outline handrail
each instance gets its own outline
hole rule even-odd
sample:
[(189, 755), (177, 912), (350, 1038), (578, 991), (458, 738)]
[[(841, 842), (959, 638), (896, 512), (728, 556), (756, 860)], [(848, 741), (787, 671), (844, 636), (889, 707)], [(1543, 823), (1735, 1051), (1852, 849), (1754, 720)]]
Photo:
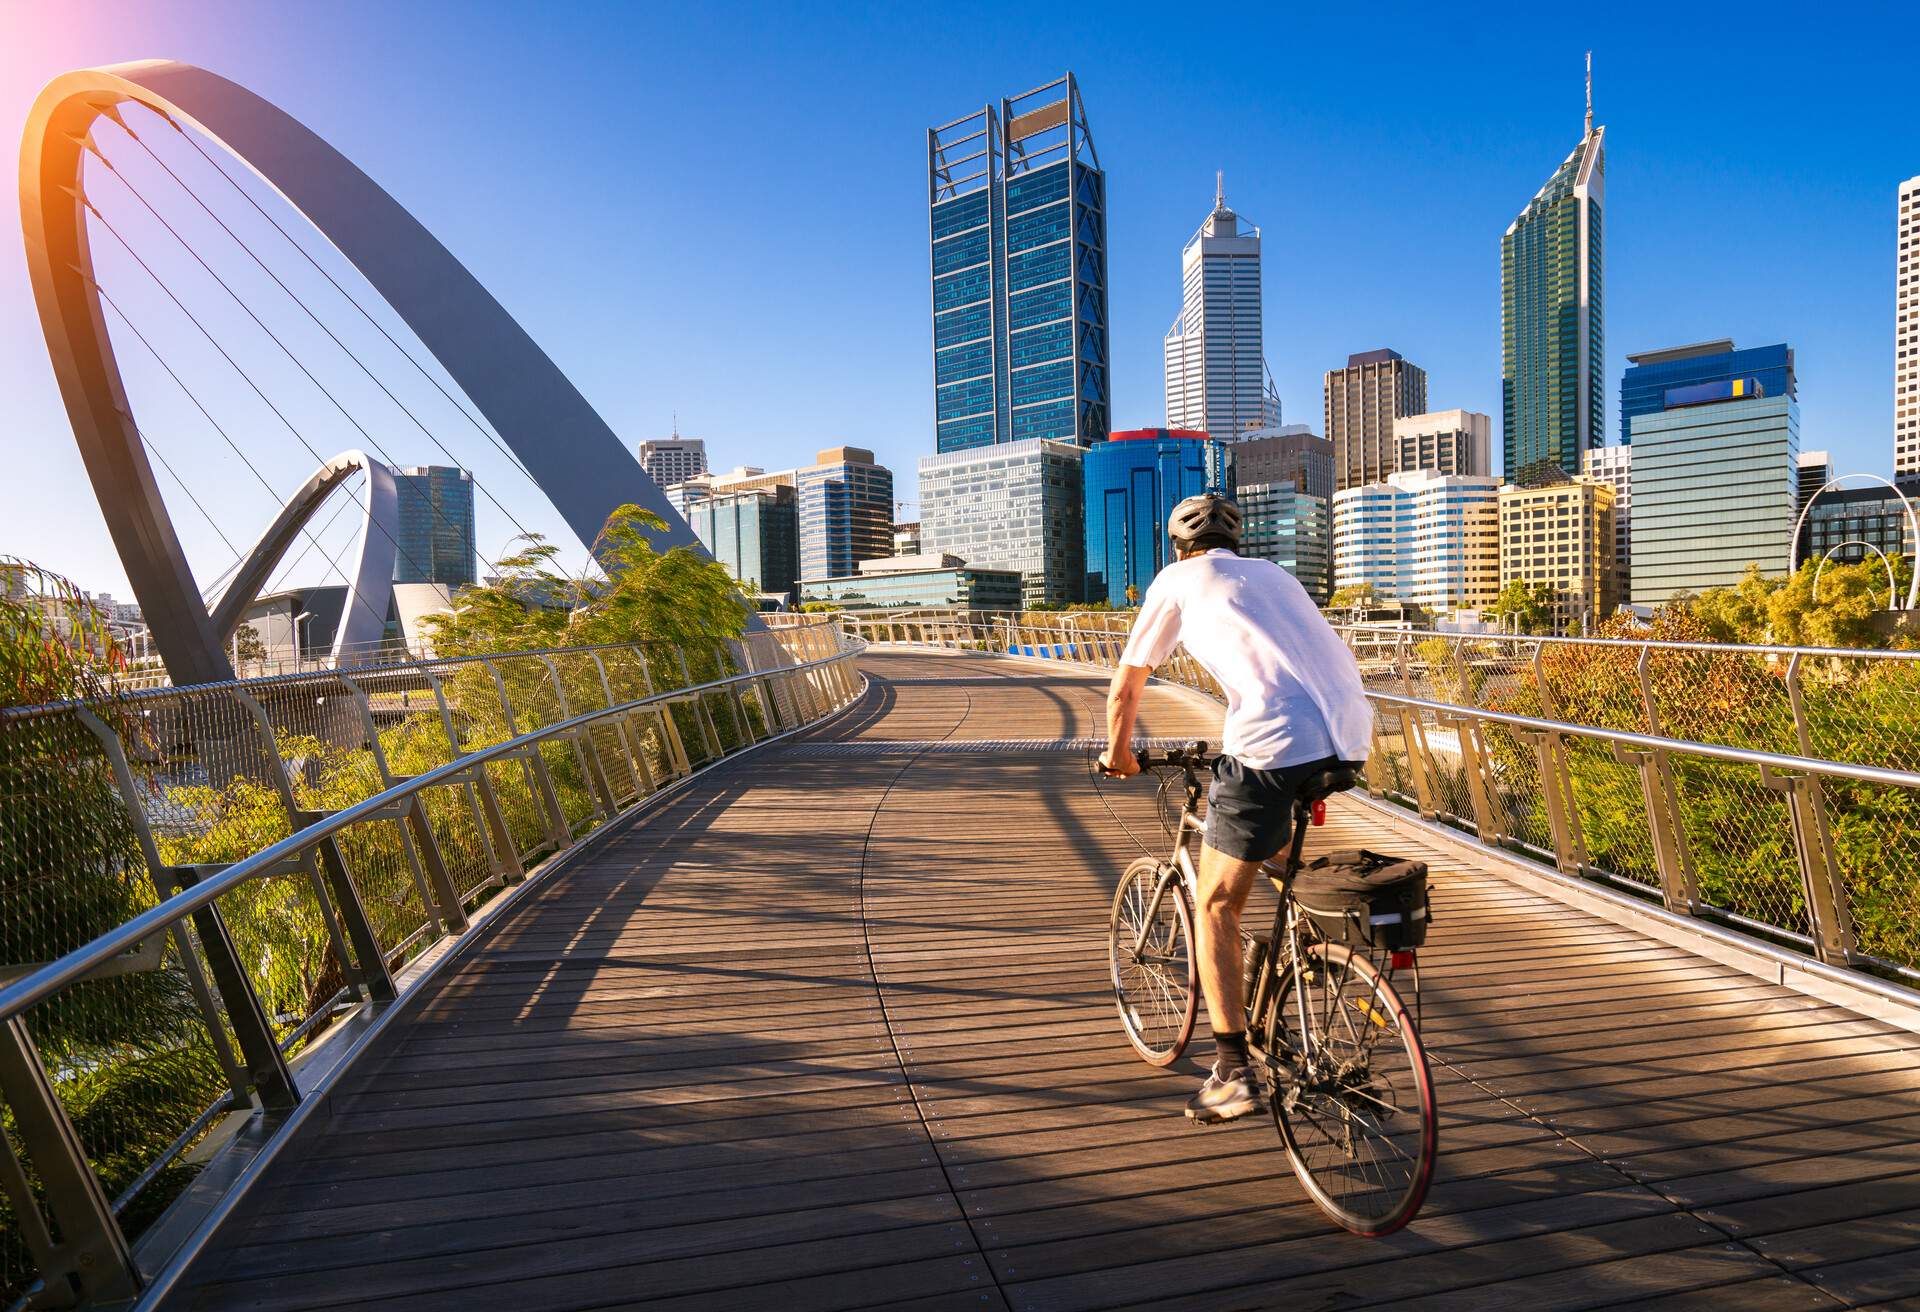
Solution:
[[(628, 714), (637, 709), (767, 677), (767, 672), (747, 673), (659, 693), (603, 709), (592, 710), (467, 753), (322, 818), (166, 900), (146, 912), (56, 960), (0, 989), (0, 1023), (12, 1018), (260, 874), (357, 823), (389, 813), (395, 804), (432, 786), (452, 782), (479, 766), (607, 717)], [(848, 658), (846, 651), (780, 668), (779, 675), (797, 673)]]
[(1452, 717), (1465, 716), (1535, 732), (1554, 733), (1616, 743), (1633, 750), (1677, 752), (1785, 772), (1833, 776), (1898, 787), (1920, 789), (1920, 773), (1786, 754), (1781, 754), (1546, 719), (1450, 703), (1442, 703), (1368, 689), (1366, 696), (1376, 703)]

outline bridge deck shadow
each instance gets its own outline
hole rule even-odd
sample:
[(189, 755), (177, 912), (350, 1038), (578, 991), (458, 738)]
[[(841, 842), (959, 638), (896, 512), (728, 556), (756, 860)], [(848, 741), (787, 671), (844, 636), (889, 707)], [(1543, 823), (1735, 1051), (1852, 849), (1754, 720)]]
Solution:
[[(1342, 801), (1314, 843), (1418, 852), (1436, 868), (1438, 921), (1423, 956), (1423, 1015), (1443, 1112), (1440, 1172), (1423, 1216), (1399, 1236), (1372, 1242), (1338, 1233), (1301, 1194), (1269, 1123), (1191, 1132), (1178, 1115), (1197, 1069), (1150, 1070), (1121, 1038), (1106, 985), (1103, 929), (1117, 870), (1160, 837), (1149, 788), (1096, 784), (1076, 751), (957, 752), (960, 742), (1088, 735), (1101, 725), (1098, 680), (985, 659), (876, 653), (867, 699), (835, 724), (711, 775), (639, 826), (612, 835), (493, 927), (348, 1074), (193, 1271), (175, 1304), (200, 1308), (827, 1308), (1838, 1307), (1920, 1299), (1920, 1039), (1523, 891), (1448, 846), (1357, 801)], [(1174, 691), (1154, 691), (1145, 731), (1212, 737), (1215, 715)]]

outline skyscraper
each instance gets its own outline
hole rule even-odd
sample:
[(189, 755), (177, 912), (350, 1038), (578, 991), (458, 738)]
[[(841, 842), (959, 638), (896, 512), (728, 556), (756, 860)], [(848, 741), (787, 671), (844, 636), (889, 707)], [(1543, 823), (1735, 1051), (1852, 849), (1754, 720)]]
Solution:
[(1552, 589), (1555, 625), (1560, 632), (1585, 632), (1612, 613), (1619, 602), (1613, 490), (1607, 483), (1583, 478), (1553, 486), (1530, 489), (1508, 485), (1499, 492), (1500, 585), (1518, 580)]
[(1441, 614), (1457, 609), (1485, 607), (1493, 602), (1499, 587), (1498, 479), (1412, 471), (1391, 474), (1385, 480), (1343, 489), (1335, 495), (1332, 511), (1334, 589), (1371, 583), (1376, 597), (1420, 605)]
[(694, 476), (709, 471), (704, 439), (679, 437), (677, 431), (668, 439), (642, 441), (638, 448), (638, 459), (643, 469), (663, 488), (681, 483)]
[(771, 488), (713, 494), (691, 506), (685, 516), (704, 547), (748, 590), (777, 594), (792, 594), (796, 586), (797, 530), (796, 489), (782, 484)]
[(1591, 448), (1584, 452), (1580, 475), (1588, 480), (1611, 488), (1614, 494), (1612, 506), (1614, 529), (1614, 580), (1616, 601), (1625, 601), (1631, 596), (1631, 488), (1632, 446), (1623, 444)]
[(1920, 491), (1920, 175), (1899, 184), (1897, 204), (1896, 247), (1896, 326), (1894, 464), (1895, 478), (1911, 495)]
[(1236, 477), (1235, 499), (1243, 511), (1244, 523), (1239, 555), (1273, 561), (1293, 575), (1316, 603), (1324, 604), (1331, 592), (1328, 576), (1328, 554), (1330, 542), (1329, 505), (1327, 499), (1302, 492), (1293, 481), (1250, 484)]
[(397, 583), (432, 583), (456, 587), (476, 583), (476, 558), (473, 479), (468, 471), (454, 467), (428, 466), (396, 469), (396, 542), (393, 581)]
[(1279, 400), (1266, 379), (1262, 327), (1261, 237), (1259, 228), (1245, 223), (1224, 203), (1223, 178), (1217, 174), (1215, 207), (1182, 250), (1183, 308), (1163, 340), (1167, 426), (1204, 431), (1221, 440), (1233, 440), (1248, 430), (1276, 426), (1280, 417)]
[(1503, 310), (1503, 472), (1510, 480), (1532, 465), (1550, 461), (1569, 475), (1579, 470), (1582, 451), (1602, 444), (1604, 403), (1603, 276), (1604, 129), (1593, 122), (1589, 55), (1586, 126), (1578, 144), (1507, 229), (1501, 243)]
[(944, 453), (979, 446), (1042, 438), (1087, 445), (1107, 439), (1109, 427), (1105, 187), (1075, 77), (1065, 77), (928, 131), (931, 287), (937, 451)]
[(1794, 397), (1746, 395), (1740, 379), (1671, 390), (1666, 410), (1634, 418), (1632, 436), (1631, 600), (1637, 605), (1664, 605), (1675, 593), (1736, 584), (1750, 563), (1769, 575), (1785, 574), (1789, 566), (1798, 489), (1798, 409)]
[(1349, 356), (1346, 368), (1328, 371), (1324, 376), (1324, 412), (1326, 437), (1333, 443), (1335, 488), (1340, 489), (1381, 481), (1397, 470), (1394, 420), (1427, 411), (1427, 380), (1424, 370), (1408, 362), (1397, 351), (1382, 349)]
[(1235, 487), (1231, 444), (1215, 441), (1197, 431), (1142, 429), (1114, 433), (1111, 440), (1088, 451), (1084, 458), (1086, 600), (1120, 606), (1133, 605), (1172, 556), (1166, 525), (1174, 506), (1184, 498), (1210, 490), (1233, 494)]
[(862, 561), (892, 556), (893, 477), (891, 471), (875, 463), (872, 451), (842, 446), (819, 452), (816, 465), (796, 469), (791, 476), (796, 488), (800, 579), (811, 580), (854, 575)]
[(1659, 413), (1665, 409), (1667, 394), (1671, 389), (1741, 378), (1755, 381), (1760, 395), (1798, 397), (1793, 349), (1784, 343), (1739, 350), (1731, 339), (1720, 339), (1679, 347), (1627, 355), (1629, 366), (1622, 374), (1620, 386), (1620, 441), (1630, 444), (1632, 421), (1637, 415)]

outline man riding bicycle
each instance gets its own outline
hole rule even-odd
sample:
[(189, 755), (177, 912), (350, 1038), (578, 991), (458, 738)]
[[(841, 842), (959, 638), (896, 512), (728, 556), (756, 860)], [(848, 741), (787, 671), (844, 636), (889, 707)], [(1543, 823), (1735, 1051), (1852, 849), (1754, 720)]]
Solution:
[(1197, 968), (1217, 1049), (1211, 1072), (1185, 1110), (1190, 1118), (1209, 1125), (1265, 1109), (1264, 1096), (1247, 1048), (1242, 972), (1241, 914), (1260, 867), (1290, 843), (1295, 791), (1302, 782), (1341, 763), (1364, 762), (1370, 746), (1372, 715), (1352, 656), (1296, 579), (1275, 563), (1239, 557), (1242, 511), (1227, 497), (1209, 493), (1182, 500), (1167, 521), (1177, 560), (1161, 570), (1147, 591), (1111, 684), (1107, 709), (1109, 744), (1099, 763), (1107, 777), (1126, 778), (1140, 769), (1129, 743), (1150, 672), (1181, 644), (1219, 683), (1227, 698), (1222, 747), (1209, 793), (1205, 836), (1198, 869), (1196, 945)]

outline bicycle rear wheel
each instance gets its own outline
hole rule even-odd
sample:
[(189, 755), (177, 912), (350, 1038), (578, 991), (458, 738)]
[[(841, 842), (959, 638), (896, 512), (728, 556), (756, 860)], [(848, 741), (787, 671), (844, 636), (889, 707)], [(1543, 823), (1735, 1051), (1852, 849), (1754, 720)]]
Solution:
[(1116, 891), (1110, 918), (1109, 947), (1110, 971), (1118, 1012), (1130, 1043), (1149, 1065), (1165, 1067), (1180, 1057), (1193, 1033), (1197, 1013), (1198, 991), (1191, 912), (1183, 885), (1175, 877), (1149, 918), (1149, 910), (1166, 864), (1152, 857), (1142, 857), (1128, 866)]
[[(1275, 1052), (1283, 1052), (1295, 1079), (1279, 1081), (1272, 1103), (1274, 1119), (1297, 1175), (1319, 1206), (1344, 1229), (1371, 1238), (1398, 1231), (1419, 1211), (1431, 1181), (1437, 1147), (1436, 1103), (1425, 1053), (1407, 1009), (1391, 983), (1366, 958), (1343, 946), (1315, 943), (1304, 949), (1305, 1007), (1301, 1008), (1291, 962), (1284, 969), (1266, 1021)], [(1308, 1032), (1300, 1031), (1304, 1009)]]

